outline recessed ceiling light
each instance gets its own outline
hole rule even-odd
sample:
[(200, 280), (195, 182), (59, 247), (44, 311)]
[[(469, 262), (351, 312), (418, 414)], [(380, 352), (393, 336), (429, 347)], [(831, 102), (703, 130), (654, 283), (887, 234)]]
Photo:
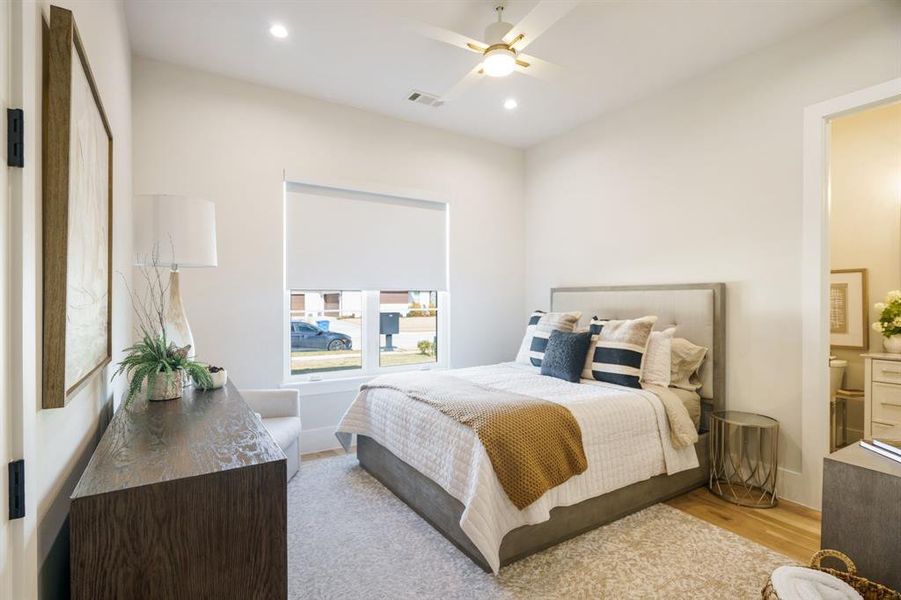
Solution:
[(503, 105), (505, 109), (510, 110), (517, 108), (518, 104), (517, 100), (513, 98), (509, 98), (505, 100)]
[(274, 24), (270, 27), (269, 31), (272, 36), (276, 38), (282, 39), (288, 37), (288, 31), (284, 25), (278, 24)]

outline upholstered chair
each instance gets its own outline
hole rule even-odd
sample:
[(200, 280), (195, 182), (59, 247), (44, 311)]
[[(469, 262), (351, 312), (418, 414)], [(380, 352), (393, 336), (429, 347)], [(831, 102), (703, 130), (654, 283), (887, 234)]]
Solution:
[(257, 414), (265, 428), (269, 431), (273, 438), (287, 456), (287, 475), (288, 481), (298, 472), (300, 460), (300, 447), (301, 425), (299, 399), (299, 391), (290, 389), (264, 390), (255, 389), (253, 390), (241, 390), (241, 394), (253, 411)]

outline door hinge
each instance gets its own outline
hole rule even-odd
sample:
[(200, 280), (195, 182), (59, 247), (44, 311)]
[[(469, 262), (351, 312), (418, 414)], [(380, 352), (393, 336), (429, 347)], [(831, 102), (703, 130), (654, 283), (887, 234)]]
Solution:
[(7, 164), (11, 167), (24, 167), (24, 111), (21, 109), (7, 109)]
[(9, 462), (9, 520), (23, 518), (25, 515), (25, 464), (23, 459)]

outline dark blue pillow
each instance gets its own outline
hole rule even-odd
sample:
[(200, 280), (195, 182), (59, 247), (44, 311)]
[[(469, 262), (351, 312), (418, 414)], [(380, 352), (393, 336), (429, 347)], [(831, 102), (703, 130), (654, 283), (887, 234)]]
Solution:
[(591, 332), (578, 333), (554, 331), (550, 335), (541, 365), (541, 374), (572, 382), (579, 382), (589, 348), (592, 336)]

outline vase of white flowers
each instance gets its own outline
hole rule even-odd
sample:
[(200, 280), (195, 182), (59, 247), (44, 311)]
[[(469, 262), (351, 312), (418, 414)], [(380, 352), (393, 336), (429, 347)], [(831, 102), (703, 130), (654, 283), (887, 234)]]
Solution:
[(883, 347), (887, 352), (901, 354), (901, 290), (894, 290), (889, 292), (886, 296), (885, 302), (876, 303), (874, 307), (879, 313), (879, 320), (872, 325), (874, 331), (883, 335)]

